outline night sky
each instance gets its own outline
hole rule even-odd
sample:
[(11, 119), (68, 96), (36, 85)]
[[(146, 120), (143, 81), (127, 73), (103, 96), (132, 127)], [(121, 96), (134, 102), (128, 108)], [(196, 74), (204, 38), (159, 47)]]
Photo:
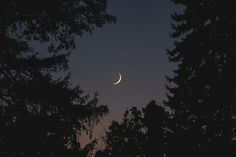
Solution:
[[(166, 52), (166, 48), (171, 48), (173, 45), (172, 39), (168, 36), (171, 30), (171, 21), (170, 14), (177, 10), (176, 5), (169, 0), (149, 0), (144, 2), (143, 0), (110, 0), (108, 3), (108, 12), (117, 17), (117, 23), (104, 26), (95, 30), (93, 34), (84, 34), (83, 37), (76, 40), (77, 47), (72, 54), (70, 62), (70, 67), (72, 74), (72, 80), (75, 84), (79, 83), (82, 89), (91, 94), (98, 90), (100, 104), (109, 105), (110, 113), (107, 119), (112, 120), (120, 120), (125, 110), (132, 106), (142, 107), (152, 100), (160, 102), (166, 98), (165, 79), (165, 75), (171, 75), (175, 65), (169, 62)], [(122, 73), (123, 79), (116, 87), (111, 84), (118, 79), (118, 72)], [(103, 133), (104, 129), (99, 132)]]
[[(165, 98), (166, 91), (165, 86), (166, 81), (164, 76), (171, 74), (175, 66), (167, 60), (166, 48), (171, 48), (173, 44), (169, 34), (171, 31), (171, 21), (170, 14), (177, 9), (176, 5), (169, 0), (149, 0), (144, 2), (143, 0), (110, 0), (108, 3), (108, 12), (117, 17), (117, 23), (115, 24), (105, 25), (104, 27), (96, 29), (93, 34), (86, 34), (80, 39), (76, 39), (77, 47), (72, 54), (70, 65), (70, 68), (72, 72), (72, 79), (74, 83), (79, 83), (82, 89), (91, 94), (98, 90), (100, 103), (109, 106), (112, 119), (119, 119), (127, 108), (134, 106), (145, 106), (149, 101), (153, 99), (160, 102)], [(118, 71), (124, 76), (122, 81), (118, 86), (113, 86), (112, 83), (118, 79)]]

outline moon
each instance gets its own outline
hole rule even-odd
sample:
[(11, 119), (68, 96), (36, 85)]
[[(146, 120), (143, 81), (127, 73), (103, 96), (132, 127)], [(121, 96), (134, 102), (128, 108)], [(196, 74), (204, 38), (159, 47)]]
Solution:
[(118, 72), (119, 77), (118, 81), (114, 82), (113, 85), (116, 85), (120, 83), (122, 79), (122, 75), (119, 73)]

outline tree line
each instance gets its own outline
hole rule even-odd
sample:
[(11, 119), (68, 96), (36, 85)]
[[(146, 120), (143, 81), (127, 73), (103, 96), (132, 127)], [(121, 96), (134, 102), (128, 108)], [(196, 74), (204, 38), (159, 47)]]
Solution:
[[(85, 157), (95, 148), (96, 140), (92, 141), (82, 149), (79, 140), (79, 136), (82, 131), (91, 132), (94, 125), (98, 123), (100, 119), (108, 113), (108, 106), (99, 105), (96, 93), (93, 98), (86, 94), (78, 85), (72, 87), (68, 65), (70, 50), (75, 48), (75, 36), (82, 36), (84, 32), (91, 32), (97, 27), (101, 27), (105, 24), (115, 22), (117, 18), (107, 13), (107, 0), (61, 0), (55, 1), (37, 0), (33, 1), (25, 0), (0, 0), (0, 7), (0, 112), (0, 156), (7, 157), (48, 157), (63, 156), (70, 157), (81, 156)], [(174, 39), (174, 48), (167, 51), (170, 61), (177, 64), (177, 68), (174, 72), (174, 77), (167, 76), (167, 100), (159, 103), (152, 101), (143, 109), (131, 108), (125, 112), (121, 122), (113, 121), (106, 133), (104, 150), (97, 150), (95, 157), (147, 157), (204, 156), (236, 156), (236, 109), (236, 75), (234, 67), (236, 67), (236, 48), (235, 44), (236, 32), (236, 13), (233, 0), (226, 1), (220, 0), (171, 0), (176, 4), (183, 6), (183, 11), (172, 13), (172, 21), (173, 31), (170, 36)], [(40, 53), (30, 43), (35, 42), (47, 47), (46, 51)], [(54, 77), (60, 72), (65, 72), (66, 76)]]

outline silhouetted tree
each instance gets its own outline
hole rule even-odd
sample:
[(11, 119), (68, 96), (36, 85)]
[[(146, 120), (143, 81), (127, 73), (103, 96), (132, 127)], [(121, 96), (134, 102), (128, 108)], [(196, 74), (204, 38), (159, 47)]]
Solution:
[(169, 156), (229, 156), (235, 149), (231, 149), (233, 146), (232, 141), (233, 131), (232, 120), (233, 108), (235, 108), (236, 90), (236, 75), (235, 71), (236, 63), (236, 57), (235, 53), (236, 47), (234, 43), (236, 36), (235, 25), (236, 27), (236, 12), (232, 0), (228, 1), (216, 0), (217, 1), (205, 0), (172, 0), (177, 4), (185, 6), (182, 12), (173, 14), (172, 18), (175, 22), (173, 25), (174, 31), (171, 36), (175, 39), (175, 48), (168, 52), (170, 61), (177, 63), (178, 67), (173, 78), (167, 78), (170, 82), (168, 87), (169, 91), (167, 105), (171, 107), (174, 111), (174, 117), (172, 121), (169, 125), (173, 133), (169, 137)]
[(146, 139), (143, 147), (145, 154), (148, 157), (163, 157), (165, 152), (166, 139), (165, 138), (165, 129), (166, 125), (167, 115), (163, 106), (157, 105), (155, 101), (151, 101), (143, 110), (144, 117), (143, 118), (143, 124), (147, 130), (145, 134)]
[(152, 101), (141, 111), (134, 107), (126, 111), (124, 115), (123, 120), (119, 122), (114, 121), (110, 127), (108, 133), (107, 131), (106, 147), (103, 153), (99, 152), (98, 155), (110, 157), (118, 157), (122, 156), (127, 157), (134, 157), (132, 156), (141, 157), (152, 157), (156, 156), (160, 157), (164, 156), (165, 137), (164, 136), (164, 123), (166, 118), (165, 109), (161, 106), (157, 105), (155, 101)]
[(125, 112), (122, 122), (113, 121), (106, 135), (106, 147), (104, 151), (107, 156), (112, 157), (121, 157), (119, 156), (130, 157), (135, 156), (140, 157), (144, 156), (143, 153), (143, 147), (145, 136), (145, 131), (143, 126), (142, 117), (142, 113), (135, 107), (133, 107)]
[(95, 152), (95, 157), (106, 157), (107, 156), (104, 151), (100, 150), (99, 150)]
[[(98, 121), (108, 110), (106, 106), (99, 106), (97, 100), (97, 96), (91, 99), (77, 86), (71, 86), (69, 73), (66, 77), (56, 77), (57, 72), (67, 72), (68, 65), (69, 50), (75, 48), (74, 40), (76, 35), (80, 36), (85, 32), (92, 32), (95, 27), (100, 27), (105, 24), (110, 22), (114, 22), (115, 18), (106, 13), (106, 0), (59, 0), (55, 1), (37, 0), (32, 1), (28, 0), (1, 0), (0, 3), (0, 105), (0, 155), (5, 157), (26, 156), (32, 157), (41, 156), (45, 157), (50, 156), (85, 156), (93, 146), (95, 142), (93, 142), (82, 151), (78, 139), (78, 135), (82, 130), (89, 131), (90, 126)], [(40, 45), (41, 49), (34, 49), (36, 44)], [(44, 51), (43, 47), (48, 47)]]

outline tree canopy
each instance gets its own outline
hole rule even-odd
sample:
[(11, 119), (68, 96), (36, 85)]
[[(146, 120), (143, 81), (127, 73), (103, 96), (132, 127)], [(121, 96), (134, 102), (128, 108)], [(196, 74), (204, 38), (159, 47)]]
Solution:
[(170, 61), (178, 64), (178, 68), (175, 72), (175, 76), (167, 79), (171, 82), (167, 87), (169, 91), (167, 105), (171, 107), (175, 112), (173, 122), (170, 124), (173, 132), (170, 150), (173, 156), (192, 156), (193, 153), (197, 156), (205, 156), (224, 155), (232, 153), (232, 144), (233, 130), (235, 126), (232, 125), (235, 105), (236, 86), (235, 82), (236, 74), (234, 69), (236, 61), (235, 49), (236, 49), (234, 42), (236, 36), (235, 27), (236, 18), (235, 10), (233, 6), (233, 1), (213, 1), (209, 0), (205, 1), (199, 0), (172, 0), (177, 4), (183, 5), (184, 11), (172, 15), (174, 31), (171, 36), (175, 39), (175, 45), (174, 49), (168, 51)]
[(106, 145), (105, 150), (97, 152), (97, 156), (116, 157), (124, 156), (125, 157), (134, 157), (132, 156), (141, 157), (149, 157), (162, 156), (164, 155), (165, 143), (164, 137), (165, 131), (165, 124), (167, 116), (163, 107), (159, 105), (157, 105), (155, 101), (151, 101), (146, 107), (141, 110), (137, 109), (137, 107), (133, 107), (125, 112), (123, 118), (121, 122), (113, 121), (107, 132), (106, 137), (105, 143)]
[[(44, 156), (69, 156), (80, 155), (85, 156), (89, 150), (81, 151), (78, 135), (82, 130), (89, 131), (90, 126), (98, 121), (108, 110), (106, 106), (98, 105), (97, 94), (92, 99), (80, 89), (79, 85), (73, 86), (70, 82), (70, 75), (68, 72), (68, 60), (71, 49), (75, 48), (75, 35), (81, 36), (84, 32), (92, 32), (97, 27), (101, 27), (105, 24), (115, 22), (115, 18), (106, 13), (106, 0), (64, 0), (52, 1), (38, 0), (34, 1), (24, 0), (2, 0), (0, 3), (0, 40), (1, 44), (0, 51), (0, 156)], [(44, 45), (48, 48), (42, 52), (38, 49), (32, 46), (32, 42), (36, 43), (40, 45)], [(64, 72), (66, 76), (56, 77), (57, 72)]]

